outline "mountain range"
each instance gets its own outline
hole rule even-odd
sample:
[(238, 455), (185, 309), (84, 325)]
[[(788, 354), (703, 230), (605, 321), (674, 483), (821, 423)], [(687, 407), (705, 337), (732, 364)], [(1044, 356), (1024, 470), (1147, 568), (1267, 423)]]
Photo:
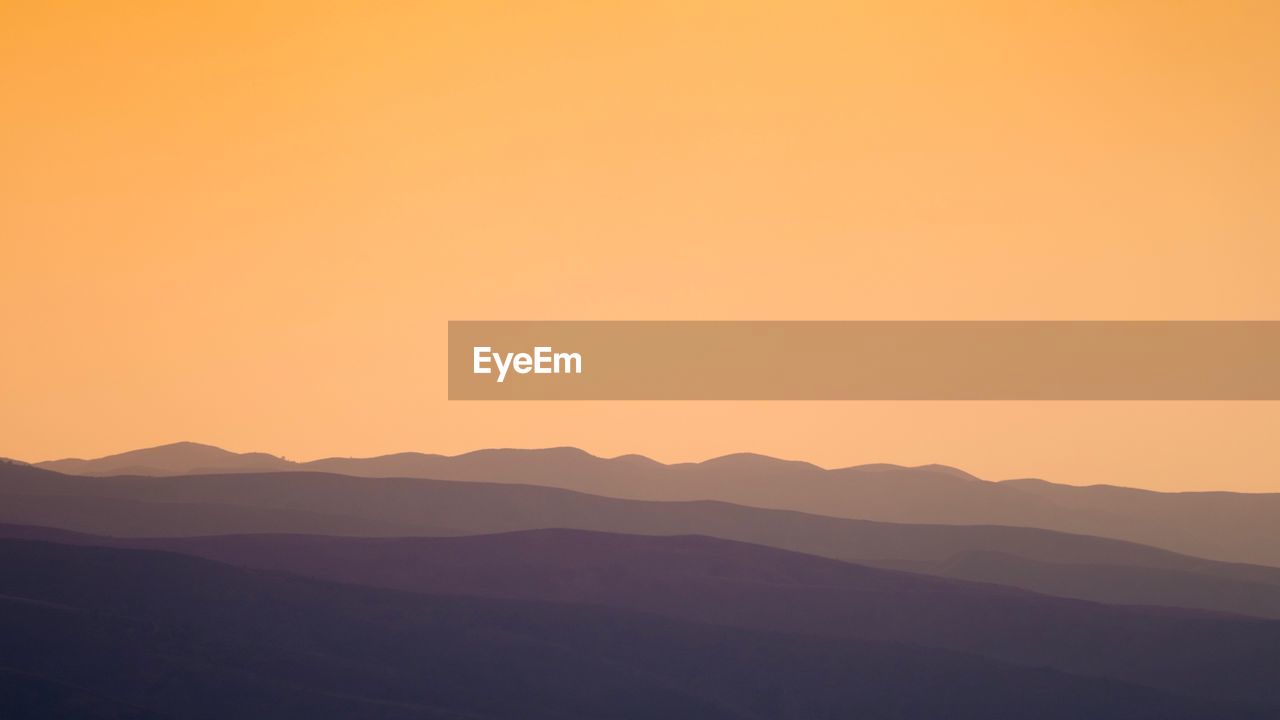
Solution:
[(171, 551), (255, 569), (287, 572), (320, 579), (420, 593), (582, 604), (649, 613), (695, 622), (822, 637), (872, 640), (948, 650), (1026, 666), (1045, 667), (1082, 676), (1106, 677), (1195, 696), (1280, 705), (1280, 623), (1201, 612), (1109, 605), (1056, 598), (998, 586), (877, 569), (749, 544), (695, 536), (654, 537), (567, 530), (543, 530), (454, 538), (349, 538), (291, 535), (266, 535), (124, 540), (0, 526), (0, 537), (20, 537), (74, 544)]
[[(0, 550), (0, 709), (11, 718), (366, 718), (522, 718), (572, 720), (592, 718), (815, 719), (850, 717), (901, 720), (928, 717), (1164, 720), (1273, 718), (1280, 708), (1267, 697), (1252, 698), (1259, 674), (1248, 668), (1256, 660), (1269, 673), (1274, 646), (1259, 658), (1249, 656), (1277, 624), (1257, 621), (1269, 628), (1215, 667), (1208, 656), (1194, 662), (1210, 674), (1173, 692), (1097, 672), (1081, 675), (927, 646), (863, 638), (750, 629), (743, 623), (696, 622), (608, 606), (398, 591), (240, 568), (176, 553), (2, 539)], [(1212, 623), (1185, 631), (1186, 643), (1211, 635), (1221, 641), (1237, 632)], [(1160, 661), (1179, 673), (1177, 657)]]
[(608, 498), (543, 486), (405, 478), (364, 478), (309, 472), (239, 473), (169, 477), (74, 477), (24, 465), (0, 464), (0, 522), (51, 527), (107, 536), (148, 537), (278, 533), (348, 536), (458, 536), (553, 528), (648, 535), (700, 535), (750, 543), (883, 568), (1002, 584), (1062, 596), (1106, 602), (1193, 608), (1280, 618), (1280, 568), (1212, 561), (1122, 541), (1031, 528), (883, 523), (705, 501), (659, 502)]
[[(864, 466), (835, 470), (748, 454), (669, 466), (634, 455), (605, 460), (574, 449), (492, 450), (454, 457), (411, 455), (303, 462), (185, 443), (100, 459), (0, 465), (0, 712), (4, 718), (651, 718), (1152, 718), (1273, 718), (1280, 709), (1280, 566), (1218, 560), (1223, 554), (1265, 555), (1274, 524), (1262, 521), (1273, 496), (1150, 493), (1119, 488), (1072, 488), (1035, 481), (986, 482), (948, 466)], [(1146, 544), (1104, 533), (1063, 532), (1052, 524), (1126, 523), (1164, 540)], [(1205, 538), (1206, 528), (1239, 525), (1228, 539)], [(1200, 517), (1177, 532), (1180, 512)]]
[(672, 501), (715, 500), (756, 507), (791, 510), (829, 516), (902, 523), (1031, 527), (1131, 541), (1200, 557), (1235, 562), (1280, 565), (1280, 494), (1213, 492), (1167, 493), (1111, 486), (1069, 486), (1033, 479), (987, 482), (955, 468), (939, 465), (908, 467), (880, 464), (833, 469), (750, 454), (731, 455), (698, 463), (663, 464), (636, 454), (604, 459), (570, 447), (535, 450), (493, 449), (452, 456), (406, 453), (369, 458), (331, 458), (299, 463), (263, 453), (238, 454), (198, 443), (177, 443), (89, 460), (70, 459), (36, 463), (39, 468), (80, 475), (134, 475), (147, 476), (284, 471), (336, 473), (355, 477), (427, 479), (540, 485), (623, 499)]

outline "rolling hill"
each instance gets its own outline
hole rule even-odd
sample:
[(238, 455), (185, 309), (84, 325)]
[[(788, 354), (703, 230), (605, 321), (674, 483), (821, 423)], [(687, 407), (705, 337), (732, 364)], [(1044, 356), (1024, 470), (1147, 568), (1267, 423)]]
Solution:
[[(1273, 681), (1280, 672), (1280, 622), (1145, 607), (1115, 606), (1056, 598), (1000, 587), (865, 567), (759, 546), (697, 536), (655, 537), (563, 530), (547, 530), (453, 538), (347, 538), (289, 535), (268, 535), (128, 540), (75, 536), (28, 528), (25, 535), (73, 543), (172, 551), (245, 567), (293, 573), (326, 580), (424, 593), (584, 604), (650, 613), (696, 622), (823, 637), (883, 641), (966, 653), (1000, 661), (1112, 679), (1203, 697), (1280, 704), (1280, 689)], [(0, 528), (4, 535), (23, 534), (23, 528)]]
[(238, 568), (171, 553), (0, 540), (0, 667), (22, 668), (24, 680), (15, 688), (10, 671), (0, 675), (0, 701), (6, 718), (42, 717), (58, 707), (61, 717), (98, 717), (125, 706), (137, 717), (346, 718), (595, 718), (818, 719), (857, 716), (870, 719), (1023, 717), (1152, 720), (1271, 717), (1276, 707), (1170, 693), (1110, 679), (1084, 677), (905, 644), (748, 630), (601, 607), (488, 598), (428, 595), (332, 583)]
[(1205, 558), (1280, 566), (1280, 495), (1219, 492), (1169, 493), (1105, 486), (1077, 487), (1030, 479), (989, 482), (945, 465), (906, 467), (880, 464), (833, 469), (750, 454), (731, 455), (698, 463), (664, 464), (636, 455), (602, 459), (571, 447), (536, 450), (483, 450), (456, 456), (406, 453), (370, 458), (333, 458), (297, 463), (261, 453), (238, 454), (194, 443), (181, 443), (91, 460), (64, 460), (40, 463), (46, 469), (85, 475), (161, 475), (274, 471), (328, 472), (363, 477), (391, 477), (541, 485), (618, 498), (661, 501), (717, 500), (736, 504), (897, 523), (1019, 526), (1121, 539)]
[(756, 544), (872, 566), (999, 583), (1052, 594), (1104, 602), (1187, 607), (1280, 618), (1280, 569), (1209, 561), (1126, 542), (1026, 528), (879, 523), (711, 502), (647, 502), (615, 499), (538, 486), (384, 478), (359, 478), (317, 473), (220, 474), (207, 476), (94, 478), (61, 475), (29, 466), (0, 465), (0, 522), (52, 527), (110, 536), (192, 536), (218, 534), (285, 533), (356, 536), (439, 536), (484, 534), (546, 528), (562, 528), (645, 535), (701, 535)]

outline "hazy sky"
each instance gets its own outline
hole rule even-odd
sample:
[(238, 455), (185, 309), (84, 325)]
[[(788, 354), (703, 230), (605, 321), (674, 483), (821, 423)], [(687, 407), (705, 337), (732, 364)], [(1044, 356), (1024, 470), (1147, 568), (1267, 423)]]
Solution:
[(948, 462), (992, 479), (1032, 475), (1075, 484), (1107, 482), (1165, 489), (1280, 490), (1280, 403), (449, 403), (444, 399), (447, 319), (1280, 319), (1280, 2), (1179, 2), (509, 2), (220, 2), (11, 2), (0, 5), (0, 323), (0, 454), (29, 460), (97, 455), (182, 439), (298, 457), (572, 444), (605, 455), (639, 451), (670, 462), (746, 450), (835, 464)]

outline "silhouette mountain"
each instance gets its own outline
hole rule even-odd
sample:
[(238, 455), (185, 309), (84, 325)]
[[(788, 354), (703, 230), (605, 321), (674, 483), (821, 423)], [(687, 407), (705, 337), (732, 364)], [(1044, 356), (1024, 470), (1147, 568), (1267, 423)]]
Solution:
[[(1096, 601), (1198, 608), (1280, 618), (1280, 569), (1210, 561), (1125, 542), (1028, 528), (896, 524), (836, 518), (712, 502), (647, 502), (599, 497), (547, 487), (395, 478), (359, 478), (317, 473), (226, 474), (169, 478), (124, 477), (84, 478), (16, 465), (0, 467), (0, 522), (53, 527), (111, 536), (186, 536), (241, 533), (295, 533), (356, 536), (469, 535), (546, 528), (564, 528), (647, 535), (702, 535), (752, 543), (873, 566), (985, 581)], [(1131, 578), (1116, 584), (1116, 576)]]
[(464, 717), (581, 718), (900, 718), (1261, 718), (1274, 716), (1276, 707), (1170, 693), (1109, 679), (1085, 677), (897, 643), (797, 635), (690, 622), (610, 608), (504, 599), (425, 595), (333, 583), (237, 568), (177, 554), (10, 540), (0, 541), (0, 667), (17, 668), (36, 681), (15, 690), (7, 675), (0, 675), (0, 707), (6, 717), (46, 716), (50, 707), (62, 708), (62, 717), (101, 717), (112, 703), (167, 717), (382, 718), (460, 718)]
[(92, 475), (113, 475), (126, 474), (158, 476), (197, 473), (289, 470), (296, 464), (265, 453), (234, 453), (214, 446), (191, 442), (179, 442), (156, 447), (131, 451), (89, 460), (74, 458), (35, 463), (39, 467), (69, 474)]
[(241, 456), (189, 442), (98, 459), (38, 463), (43, 468), (84, 475), (188, 475), (196, 467), (218, 472), (273, 470), (319, 471), (364, 477), (397, 477), (543, 485), (616, 498), (647, 500), (718, 500), (745, 505), (898, 523), (990, 525), (1033, 527), (1125, 540), (1224, 561), (1280, 565), (1280, 495), (1217, 492), (1165, 493), (1107, 486), (1073, 487), (1036, 480), (984, 481), (955, 468), (935, 464), (912, 468), (881, 464), (827, 470), (808, 463), (781, 460), (753, 454), (736, 454), (702, 462), (666, 465), (633, 454), (607, 460), (570, 447), (538, 450), (483, 450), (456, 456), (404, 453), (371, 458), (331, 458), (295, 464), (257, 452)]
[(1130, 682), (1202, 697), (1280, 704), (1280, 689), (1273, 681), (1280, 669), (1280, 623), (1196, 612), (1107, 605), (1048, 597), (1006, 588), (869, 568), (765, 547), (696, 536), (651, 537), (564, 530), (548, 530), (454, 538), (365, 539), (291, 535), (119, 540), (28, 529), (30, 535), (78, 543), (174, 551), (252, 568), (290, 572), (327, 580), (427, 593), (578, 603), (653, 613), (690, 621), (837, 638), (869, 639), (951, 650), (1008, 662)]

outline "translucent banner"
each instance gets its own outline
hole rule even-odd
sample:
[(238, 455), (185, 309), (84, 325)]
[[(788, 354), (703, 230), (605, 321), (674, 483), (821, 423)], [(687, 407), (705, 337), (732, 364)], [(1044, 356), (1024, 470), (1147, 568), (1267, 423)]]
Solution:
[(1266, 321), (456, 321), (449, 323), (449, 399), (458, 400), (1280, 400), (1280, 322)]

